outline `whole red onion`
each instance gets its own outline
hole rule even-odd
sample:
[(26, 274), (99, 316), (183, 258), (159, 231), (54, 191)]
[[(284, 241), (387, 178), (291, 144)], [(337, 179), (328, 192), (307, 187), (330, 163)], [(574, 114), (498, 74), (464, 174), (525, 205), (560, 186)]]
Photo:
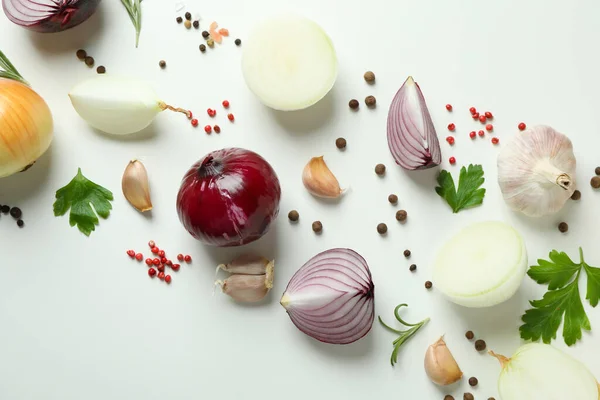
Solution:
[(264, 235), (278, 215), (281, 192), (278, 177), (269, 163), (258, 154), (249, 150), (238, 148), (226, 148), (209, 153), (191, 167), (184, 177), (177, 198), (177, 209), (180, 221), (191, 235), (206, 244), (224, 247), (242, 245), (255, 241)]
[(93, 14), (101, 0), (2, 0), (3, 9), (8, 18), (13, 22), (21, 26), (31, 30), (43, 33), (49, 33), (63, 31), (78, 25), (86, 20)]

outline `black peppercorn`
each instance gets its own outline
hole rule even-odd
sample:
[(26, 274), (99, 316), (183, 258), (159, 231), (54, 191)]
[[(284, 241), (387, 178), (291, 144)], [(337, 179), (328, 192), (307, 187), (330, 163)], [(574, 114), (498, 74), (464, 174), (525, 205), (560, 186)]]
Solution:
[(591, 179), (590, 183), (592, 187), (593, 188), (595, 189), (600, 188), (600, 176), (595, 176)]
[(375, 79), (375, 74), (371, 71), (367, 71), (366, 73), (365, 71), (364, 77), (365, 81), (369, 83), (374, 83)]
[(24, 223), (25, 222), (21, 219), (20, 218), (17, 222), (17, 224), (19, 227), (23, 227)]
[(375, 168), (375, 173), (380, 176), (381, 176), (385, 174), (386, 168), (384, 164), (377, 164)]
[(579, 190), (575, 190), (572, 195), (571, 198), (571, 199), (576, 201), (581, 199), (581, 192)]
[(568, 230), (568, 224), (565, 222), (560, 222), (558, 226), (558, 230), (562, 233), (566, 233)]
[(487, 399), (489, 400), (495, 400), (495, 398), (494, 397), (490, 397), (490, 398)]
[(485, 350), (487, 346), (485, 341), (483, 340), (477, 340), (475, 343), (475, 347), (477, 351), (483, 351)]
[(596, 175), (600, 175), (600, 167), (596, 167), (595, 169), (595, 173)]
[(472, 340), (474, 337), (474, 333), (471, 331), (467, 331), (465, 335), (465, 336), (468, 340)]
[(85, 50), (81, 49), (78, 49), (76, 53), (77, 58), (82, 61), (87, 57), (87, 52)]
[(349, 102), (349, 107), (354, 110), (358, 109), (359, 108), (359, 104), (358, 100), (354, 99), (351, 99)]
[(464, 393), (463, 400), (474, 400), (474, 396), (470, 393)]
[(408, 250), (404, 250), (403, 255), (407, 258), (411, 256), (411, 251), (407, 249)]
[(455, 400), (453, 396), (449, 395), (445, 395), (444, 400)]
[(183, 18), (179, 16), (179, 17), (176, 18), (176, 22), (179, 24), (183, 21)]
[(160, 60), (159, 62), (159, 66), (162, 70), (163, 69), (166, 67), (166, 61), (162, 60)]
[(398, 201), (398, 196), (394, 194), (390, 194), (388, 197), (388, 201), (392, 204), (396, 204)]
[(347, 144), (346, 139), (342, 138), (337, 138), (335, 144), (336, 142), (336, 147), (339, 149), (343, 149), (345, 148)]
[(241, 44), (241, 39), (238, 38), (237, 40), (236, 38), (234, 42), (236, 46), (240, 46)]
[(200, 44), (199, 48), (202, 53), (203, 51), (203, 54), (206, 50), (206, 46), (204, 44)]
[(410, 264), (409, 270), (412, 272), (416, 271), (417, 267), (416, 264), (412, 264), (411, 266)]
[(312, 223), (312, 229), (315, 233), (319, 233), (322, 231), (323, 227), (321, 222), (320, 221), (316, 221)]
[(16, 207), (12, 207), (9, 211), (11, 216), (16, 219), (18, 219), (22, 216), (22, 212), (20, 208)]
[(369, 107), (375, 107), (376, 103), (376, 99), (374, 96), (370, 95), (365, 98), (365, 104)]
[(93, 57), (89, 56), (86, 56), (84, 60), (85, 64), (90, 67), (94, 65), (95, 61)]
[(196, 29), (200, 28), (199, 27), (199, 21), (195, 20), (197, 21), (193, 21), (193, 27)]
[(106, 73), (106, 68), (103, 66), (98, 66), (96, 70), (98, 74), (102, 74)]
[(396, 212), (396, 219), (401, 222), (405, 222), (407, 219), (407, 212), (404, 210), (400, 210)]
[(10, 206), (6, 205), (3, 205), (1, 208), (1, 212), (4, 214), (8, 214), (10, 210)]
[(427, 289), (431, 289), (432, 287), (432, 282), (430, 281), (426, 281), (425, 284), (425, 288)]
[(477, 386), (478, 382), (478, 379), (475, 377), (470, 377), (468, 381), (470, 386), (474, 387)]
[(379, 223), (377, 226), (377, 232), (382, 235), (387, 233), (387, 225), (384, 223)]
[(288, 217), (290, 221), (295, 222), (299, 220), (299, 215), (298, 211), (294, 210), (293, 210), (288, 213)]
[(191, 14), (190, 12), (186, 12), (185, 15), (186, 20), (189, 20), (187, 21), (191, 20), (192, 16), (191, 18)]
[(204, 39), (205, 37), (205, 39), (209, 37), (209, 35), (210, 35), (208, 31), (202, 31), (202, 35)]

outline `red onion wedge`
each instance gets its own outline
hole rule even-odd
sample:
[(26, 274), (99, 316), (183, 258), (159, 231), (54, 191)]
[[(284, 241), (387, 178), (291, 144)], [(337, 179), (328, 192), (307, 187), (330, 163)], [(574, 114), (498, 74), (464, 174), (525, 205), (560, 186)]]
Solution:
[(337, 248), (319, 253), (303, 265), (290, 280), (280, 302), (297, 328), (301, 331), (319, 341), (334, 344), (347, 344), (357, 341), (370, 331), (374, 318), (374, 286), (369, 268), (364, 258), (351, 249)]
[(12, 22), (25, 28), (42, 33), (50, 33), (62, 31), (76, 26), (88, 19), (93, 14), (101, 0), (2, 0), (2, 6), (5, 13)]
[(387, 132), (388, 145), (396, 163), (407, 170), (418, 170), (430, 168), (441, 164), (441, 152), (436, 132), (423, 95), (418, 84), (409, 76), (397, 93), (391, 103), (388, 115)]

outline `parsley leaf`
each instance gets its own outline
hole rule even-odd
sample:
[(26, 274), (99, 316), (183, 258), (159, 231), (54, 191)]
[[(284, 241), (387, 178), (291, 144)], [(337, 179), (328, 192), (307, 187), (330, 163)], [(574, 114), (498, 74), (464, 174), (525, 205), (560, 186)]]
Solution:
[(88, 236), (95, 230), (95, 225), (98, 225), (99, 221), (96, 214), (105, 219), (109, 216), (112, 206), (113, 194), (108, 190), (87, 179), (81, 172), (80, 167), (76, 176), (65, 186), (56, 191), (56, 200), (53, 206), (55, 216), (63, 216), (70, 208), (69, 222), (71, 226), (77, 226), (81, 232)]
[(563, 339), (569, 347), (582, 338), (582, 330), (591, 331), (591, 325), (582, 303), (578, 284), (582, 269), (588, 274), (587, 297), (593, 307), (597, 306), (600, 293), (600, 269), (592, 267), (585, 263), (582, 251), (580, 247), (580, 257), (582, 261), (578, 264), (573, 262), (566, 253), (553, 250), (549, 255), (550, 261), (538, 259), (538, 265), (531, 267), (527, 274), (539, 284), (548, 284), (548, 291), (541, 300), (536, 300), (529, 302), (533, 308), (526, 311), (522, 317), (523, 325), (519, 328), (522, 339), (536, 341), (541, 338), (543, 342), (548, 344), (555, 338), (564, 315)]
[(475, 165), (469, 164), (468, 169), (463, 166), (460, 171), (458, 186), (458, 190), (456, 190), (452, 175), (446, 170), (441, 171), (437, 179), (439, 186), (435, 188), (437, 194), (441, 197), (445, 199), (452, 209), (454, 213), (458, 213), (460, 210), (476, 206), (482, 204), (487, 189), (479, 187), (486, 181), (483, 177), (484, 173), (481, 165)]

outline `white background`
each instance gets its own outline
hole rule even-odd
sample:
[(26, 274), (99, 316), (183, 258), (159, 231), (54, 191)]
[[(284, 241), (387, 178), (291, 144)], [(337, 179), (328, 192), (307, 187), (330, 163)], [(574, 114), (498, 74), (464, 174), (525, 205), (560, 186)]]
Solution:
[[(448, 392), (459, 398), (469, 389), (479, 399), (497, 396), (498, 362), (476, 351), (463, 335), (470, 328), (494, 350), (509, 355), (521, 344), (517, 327), (530, 299), (540, 298), (545, 289), (527, 278), (514, 298), (492, 309), (470, 310), (449, 304), (438, 292), (423, 289), (435, 252), (459, 227), (486, 219), (500, 219), (513, 225), (524, 235), (532, 264), (554, 248), (576, 256), (581, 245), (590, 264), (600, 265), (598, 196), (587, 183), (599, 161), (599, 54), (598, 1), (410, 1), (234, 0), (209, 2), (187, 1), (189, 11), (203, 15), (202, 28), (215, 19), (233, 35), (207, 54), (198, 52), (201, 34), (175, 23), (175, 1), (145, 1), (140, 48), (134, 49), (134, 28), (119, 1), (104, 1), (95, 15), (83, 25), (61, 34), (33, 34), (0, 17), (0, 47), (50, 105), (55, 119), (55, 139), (49, 150), (30, 171), (0, 181), (0, 203), (21, 206), (27, 226), (19, 230), (10, 217), (0, 217), (0, 400), (37, 399), (289, 399), (441, 398)], [(247, 248), (224, 250), (204, 247), (181, 228), (174, 207), (181, 177), (191, 165), (209, 151), (228, 146), (246, 147), (262, 154), (279, 174), (283, 191), (280, 217), (265, 238)], [(292, 273), (317, 252), (337, 246), (353, 248), (367, 258), (376, 286), (376, 313), (391, 323), (394, 305), (407, 301), (406, 321), (415, 322), (429, 316), (432, 321), (402, 348), (396, 368), (388, 364), (394, 337), (376, 322), (369, 336), (347, 347), (321, 344), (297, 331), (278, 302)], [(232, 44), (235, 37), (243, 39), (261, 17), (292, 10), (310, 17), (323, 26), (335, 43), (340, 65), (338, 81), (330, 95), (312, 109), (292, 114), (277, 113), (263, 107), (246, 88), (239, 67), (242, 49)], [(467, 132), (482, 128), (469, 117), (469, 106), (492, 111), (501, 147), (516, 131), (517, 123), (549, 124), (573, 139), (582, 199), (571, 202), (556, 216), (535, 220), (516, 215), (505, 207), (495, 178), (497, 149), (488, 137), (471, 141)], [(483, 206), (454, 215), (434, 191), (436, 170), (408, 174), (394, 164), (386, 144), (386, 117), (390, 100), (408, 75), (413, 75), (422, 87), (441, 140), (445, 168), (457, 173), (461, 164), (483, 163), (487, 193)], [(165, 112), (143, 133), (120, 139), (92, 131), (73, 109), (66, 94), (73, 85), (96, 74), (75, 58), (77, 48), (84, 48), (111, 73), (138, 76), (150, 82), (165, 101), (197, 111), (202, 126), (209, 122), (204, 109), (217, 108), (222, 134), (207, 136), (201, 128), (193, 129), (183, 116)], [(245, 250), (254, 250), (276, 260), (276, 282), (268, 301), (256, 306), (239, 305), (219, 293), (212, 297), (214, 267)], [(52, 212), (55, 191), (73, 178), (79, 166), (86, 176), (115, 193), (114, 210), (88, 238)], [(458, 385), (442, 391), (429, 382), (422, 367), (426, 347), (443, 334), (466, 376), (478, 376), (479, 388), (470, 389), (465, 379)], [(323, 155), (349, 192), (339, 204), (325, 204), (312, 198), (301, 185), (301, 170), (311, 156)], [(146, 243), (151, 238), (174, 257), (179, 252), (192, 254), (193, 263), (174, 275), (172, 286), (147, 278), (145, 265), (130, 261), (124, 252), (130, 247), (148, 254)], [(122, 173), (129, 159), (140, 158), (149, 170), (154, 208), (151, 216), (141, 215), (126, 202), (119, 189)], [(595, 333), (585, 333), (582, 341), (568, 350), (600, 377), (599, 344), (600, 312), (585, 304)], [(347, 100), (374, 94), (378, 100), (377, 110), (348, 111)], [(386, 202), (389, 193), (398, 193), (401, 208), (408, 210), (409, 222), (402, 226), (393, 219), (397, 208)], [(448, 122), (457, 123), (456, 144), (452, 149), (444, 140)], [(237, 120), (230, 125), (219, 102), (229, 98)], [(361, 75), (370, 68), (378, 75), (375, 87), (367, 86)], [(300, 211), (300, 223), (292, 226), (286, 217), (290, 208)], [(323, 221), (324, 233), (316, 237), (309, 225), (314, 219)], [(389, 170), (383, 179), (373, 173), (376, 163), (385, 163)], [(348, 149), (341, 153), (333, 144), (340, 135), (348, 140)], [(388, 237), (380, 237), (375, 230), (379, 221), (389, 224)], [(560, 234), (555, 226), (564, 219), (571, 226), (567, 235)], [(414, 253), (408, 262), (401, 254), (406, 247)], [(456, 156), (458, 166), (448, 167), (448, 156)], [(407, 268), (414, 261), (419, 271), (412, 275)], [(452, 102), (455, 112), (447, 113), (444, 104)], [(165, 71), (158, 68), (160, 58), (168, 62)]]

